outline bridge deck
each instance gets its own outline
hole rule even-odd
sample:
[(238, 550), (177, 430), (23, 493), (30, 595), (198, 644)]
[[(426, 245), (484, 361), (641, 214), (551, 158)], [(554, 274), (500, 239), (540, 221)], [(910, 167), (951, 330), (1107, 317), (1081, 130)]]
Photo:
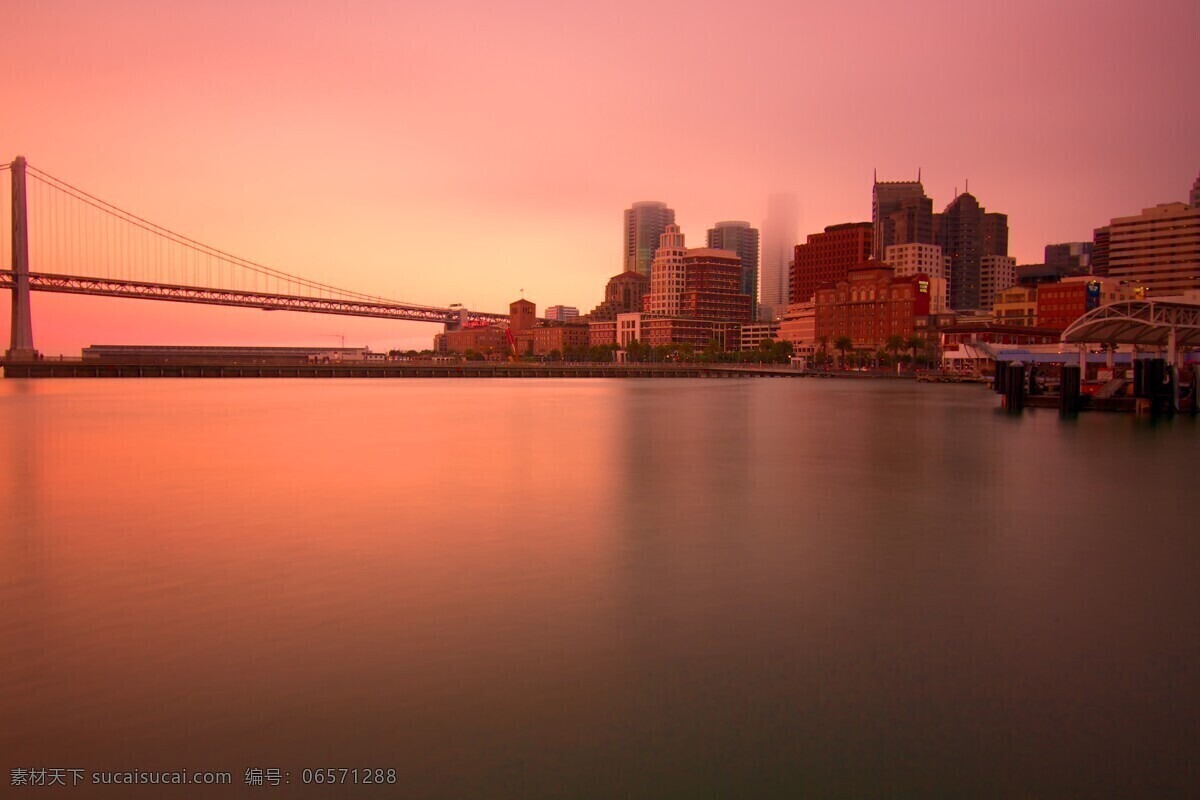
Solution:
[[(270, 311), (279, 310), (454, 324), (460, 321), (459, 310), (353, 298), (319, 297), (203, 287), (110, 278), (43, 273), (29, 273), (29, 287), (31, 291), (51, 292), (252, 308)], [(466, 322), (485, 322), (508, 321), (509, 315), (467, 310)], [(0, 270), (0, 289), (12, 289), (14, 278), (14, 270)]]

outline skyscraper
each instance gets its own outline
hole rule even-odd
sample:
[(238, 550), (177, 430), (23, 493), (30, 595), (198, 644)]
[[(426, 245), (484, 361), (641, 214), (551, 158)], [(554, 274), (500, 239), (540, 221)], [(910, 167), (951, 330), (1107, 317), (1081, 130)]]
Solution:
[(873, 258), (882, 259), (886, 253), (886, 248), (892, 245), (916, 243), (934, 244), (932, 200), (925, 195), (919, 176), (917, 181), (880, 182), (875, 179), (872, 192)]
[(1190, 194), (1190, 204), (1194, 207), (1200, 207), (1200, 174), (1193, 184)]
[(1007, 256), (1008, 241), (1007, 215), (987, 212), (970, 193), (964, 192), (956, 197), (935, 220), (939, 243), (951, 263), (950, 305), (955, 311), (981, 308), (981, 278), (982, 260), (984, 256)]
[(647, 313), (665, 316), (678, 316), (681, 312), (681, 301), (685, 280), (685, 258), (688, 253), (685, 243), (685, 238), (678, 226), (673, 223), (667, 225), (660, 239), (660, 244), (652, 261), (652, 267), (650, 275), (650, 290), (644, 300), (644, 309)]
[(716, 223), (715, 227), (707, 231), (707, 248), (736, 252), (741, 260), (742, 267), (740, 292), (752, 297), (751, 319), (757, 318), (758, 277), (759, 271), (759, 231), (743, 221), (726, 221)]
[(668, 225), (675, 223), (675, 212), (664, 203), (656, 201), (635, 202), (631, 208), (624, 210), (624, 270), (635, 271), (647, 277), (651, 276), (651, 266), (660, 243), (660, 238)]
[(794, 249), (798, 241), (798, 209), (795, 194), (786, 193), (769, 195), (766, 218), (763, 228), (759, 317), (763, 319), (773, 319), (779, 317), (790, 300), (790, 281), (789, 266), (794, 256)]

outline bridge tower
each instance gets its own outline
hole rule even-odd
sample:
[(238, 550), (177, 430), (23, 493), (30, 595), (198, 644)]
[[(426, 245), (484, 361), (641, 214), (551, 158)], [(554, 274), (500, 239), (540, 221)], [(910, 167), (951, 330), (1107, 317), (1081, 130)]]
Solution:
[(10, 166), (12, 190), (11, 215), (12, 235), (12, 267), (13, 273), (11, 331), (10, 347), (6, 354), (6, 360), (18, 361), (31, 360), (38, 356), (33, 344), (30, 303), (27, 203), (26, 198), (26, 159), (22, 156), (17, 156)]

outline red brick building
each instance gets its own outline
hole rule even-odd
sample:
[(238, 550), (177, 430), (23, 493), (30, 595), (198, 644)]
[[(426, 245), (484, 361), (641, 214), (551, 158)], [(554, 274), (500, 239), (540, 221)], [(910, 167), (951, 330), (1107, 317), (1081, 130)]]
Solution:
[(840, 337), (849, 336), (855, 349), (875, 350), (885, 345), (891, 335), (907, 338), (915, 334), (917, 318), (929, 315), (929, 278), (922, 274), (901, 278), (894, 278), (893, 268), (869, 259), (850, 271), (845, 279), (819, 287), (815, 294), (815, 333), (817, 338), (828, 337), (830, 346)]
[(486, 355), (491, 354), (507, 356), (511, 349), (507, 341), (506, 331), (503, 327), (481, 326), (437, 334), (434, 338), (434, 350), (441, 353), (464, 353), (470, 351)]
[(639, 312), (643, 310), (643, 298), (649, 292), (650, 278), (634, 271), (627, 271), (611, 278), (606, 286), (604, 301), (588, 315), (588, 322), (615, 321), (617, 313)]
[(682, 317), (699, 319), (746, 322), (751, 320), (752, 297), (742, 293), (742, 259), (734, 252), (704, 248), (690, 249), (684, 259), (684, 285), (680, 300)]
[(523, 298), (510, 304), (510, 320), (509, 327), (514, 332), (531, 328), (536, 325), (536, 304)]
[(807, 238), (807, 244), (796, 245), (794, 259), (791, 266), (791, 303), (797, 304), (811, 301), (819, 285), (844, 280), (849, 270), (871, 258), (873, 242), (873, 224), (868, 222), (842, 224), (826, 227), (824, 233), (810, 234)]
[(1126, 289), (1113, 279), (1084, 277), (1064, 278), (1061, 282), (1042, 284), (1037, 287), (1037, 326), (1043, 328), (1064, 330), (1079, 317), (1100, 305), (1133, 298), (1132, 291)]
[(518, 352), (523, 355), (545, 356), (557, 350), (561, 355), (569, 348), (587, 347), (589, 343), (589, 329), (587, 325), (564, 324), (532, 328), (516, 332), (515, 336)]

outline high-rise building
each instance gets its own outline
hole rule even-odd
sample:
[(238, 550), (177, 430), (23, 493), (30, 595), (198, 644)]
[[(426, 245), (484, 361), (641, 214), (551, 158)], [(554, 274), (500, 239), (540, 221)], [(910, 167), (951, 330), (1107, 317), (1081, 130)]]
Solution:
[(700, 248), (688, 249), (678, 225), (670, 224), (661, 237), (661, 244), (652, 263), (650, 290), (643, 303), (646, 313), (653, 316), (732, 321), (749, 321), (752, 297), (742, 292), (742, 260), (735, 252), (722, 249)]
[(644, 308), (647, 313), (665, 316), (678, 316), (681, 312), (681, 297), (684, 289), (685, 275), (685, 258), (688, 252), (685, 243), (685, 238), (678, 226), (672, 223), (666, 226), (664, 231), (660, 236), (660, 243), (652, 262), (650, 277), (650, 290), (644, 300)]
[(768, 320), (778, 318), (790, 301), (790, 264), (794, 256), (794, 249), (798, 241), (798, 209), (795, 194), (782, 193), (769, 195), (766, 219), (764, 223), (761, 256), (761, 282), (759, 298), (759, 318)]
[(1199, 174), (1193, 185), (1191, 190), (1189, 199), (1190, 203), (1193, 207), (1200, 207), (1200, 176)]
[(1006, 214), (984, 211), (981, 228), (983, 237), (982, 246), (982, 256), (1008, 256), (1008, 223)]
[(795, 245), (795, 254), (791, 269), (791, 303), (802, 303), (811, 300), (818, 286), (845, 279), (848, 271), (870, 258), (873, 234), (873, 224), (867, 222), (837, 224), (826, 227), (823, 233), (808, 235), (806, 244)]
[(986, 255), (981, 258), (980, 285), (980, 308), (991, 310), (996, 299), (1000, 293), (1016, 284), (1016, 266), (1015, 259), (1008, 256)]
[(734, 253), (727, 250), (704, 248), (689, 249), (684, 258), (684, 290), (680, 296), (681, 317), (732, 322), (751, 322), (752, 295), (742, 292), (742, 260)]
[(931, 277), (944, 279), (948, 286), (950, 275), (950, 259), (944, 255), (940, 246), (932, 244), (918, 243), (890, 245), (886, 250), (883, 261), (894, 268), (896, 277), (905, 277), (921, 273)]
[(635, 203), (624, 212), (624, 245), (625, 271), (635, 271), (649, 278), (651, 272), (651, 266), (662, 235), (667, 226), (675, 223), (675, 212), (664, 203), (656, 201), (644, 201)]
[(988, 213), (970, 193), (964, 192), (956, 197), (935, 220), (940, 246), (951, 261), (950, 304), (953, 310), (981, 309), (981, 278), (982, 258), (987, 255), (1007, 256), (1008, 238), (1007, 215), (999, 213)]
[(1141, 289), (1146, 297), (1167, 296), (1200, 289), (1200, 207), (1176, 202), (1161, 204), (1144, 210), (1138, 215), (1113, 219), (1109, 225), (1108, 276), (1125, 282), (1135, 289)]
[(934, 244), (932, 200), (925, 195), (919, 175), (917, 181), (880, 182), (876, 179), (873, 184), (872, 199), (872, 215), (873, 235), (872, 258), (881, 259), (889, 246), (896, 244), (923, 243)]
[(752, 298), (752, 318), (757, 318), (760, 232), (745, 221), (725, 221), (716, 223), (715, 227), (707, 231), (707, 248), (736, 252), (741, 260), (742, 267), (740, 292), (748, 295)]

